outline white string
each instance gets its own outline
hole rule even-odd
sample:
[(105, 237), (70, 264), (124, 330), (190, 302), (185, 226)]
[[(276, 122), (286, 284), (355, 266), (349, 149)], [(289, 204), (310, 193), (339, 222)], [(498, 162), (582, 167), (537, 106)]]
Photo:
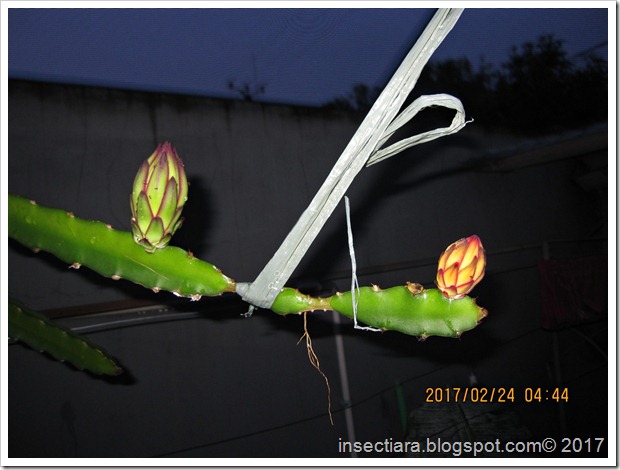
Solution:
[[(252, 283), (237, 283), (236, 288), (238, 294), (251, 305), (264, 308), (270, 308), (276, 298), (347, 190), (354, 178), (375, 153), (373, 163), (399, 152), (390, 145), (390, 155), (376, 152), (386, 140), (386, 130), (392, 129), (390, 135), (402, 124), (395, 123), (390, 127), (398, 111), (413, 88), (423, 68), (434, 52), (456, 23), (463, 9), (449, 9), (439, 9), (378, 98), (310, 204), (271, 259)], [(439, 129), (437, 137), (459, 130), (448, 131)], [(403, 117), (399, 122), (405, 121), (409, 120)], [(410, 143), (405, 146), (416, 145)]]
[(354, 324), (354, 328), (357, 329), (377, 332), (381, 332), (383, 330), (367, 326), (360, 326), (357, 321), (357, 312), (359, 300), (359, 294), (360, 288), (356, 272), (357, 266), (353, 241), (353, 237), (350, 213), (350, 205), (348, 196), (344, 196), (347, 225), (347, 229), (349, 252), (351, 260), (352, 269), (351, 288), (351, 294), (353, 314)]

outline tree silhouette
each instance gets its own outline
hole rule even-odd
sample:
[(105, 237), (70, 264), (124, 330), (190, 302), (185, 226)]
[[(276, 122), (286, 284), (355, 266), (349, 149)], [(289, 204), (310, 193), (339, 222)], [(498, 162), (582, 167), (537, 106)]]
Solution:
[(353, 111), (367, 112), (382, 91), (382, 87), (377, 87), (371, 88), (367, 85), (361, 83), (354, 85), (352, 92), (345, 97), (337, 98), (323, 106), (333, 109), (337, 109)]
[[(477, 124), (489, 129), (508, 131), (518, 134), (541, 135), (582, 127), (607, 120), (607, 63), (591, 51), (577, 58), (581, 60), (570, 60), (563, 48), (563, 41), (556, 39), (551, 35), (540, 36), (536, 42), (527, 42), (519, 47), (513, 46), (508, 59), (498, 70), (483, 61), (475, 68), (467, 58), (430, 62), (424, 70), (415, 88), (416, 95), (444, 92), (458, 97), (462, 101), (469, 116), (474, 118)], [(366, 85), (358, 84), (348, 96), (334, 100), (326, 104), (327, 108), (366, 112), (379, 94), (380, 88), (372, 89)]]

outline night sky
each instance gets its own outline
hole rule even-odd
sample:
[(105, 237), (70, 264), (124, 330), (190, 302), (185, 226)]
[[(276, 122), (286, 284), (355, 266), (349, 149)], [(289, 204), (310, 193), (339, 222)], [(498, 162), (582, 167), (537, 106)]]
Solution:
[[(118, 9), (82, 8), (89, 2), (69, 2), (71, 8), (49, 9), (10, 8), (8, 18), (8, 77), (15, 78), (236, 98), (241, 96), (227, 86), (231, 81), (236, 88), (247, 84), (253, 92), (264, 86), (264, 93), (255, 94), (258, 101), (319, 105), (348, 93), (356, 83), (384, 86), (436, 10), (407, 8), (321, 9), (202, 8), (182, 9)], [(466, 9), (456, 26), (436, 53), (434, 59), (467, 57), (477, 66), (482, 58), (497, 67), (508, 58), (511, 46), (535, 40), (541, 35), (550, 34), (564, 41), (569, 58), (595, 46), (600, 56), (607, 57), (608, 13), (607, 8), (535, 9)], [(603, 6), (601, 2), (582, 2), (584, 6)], [(403, 6), (416, 5), (412, 2), (401, 2)], [(197, 2), (189, 5), (210, 6)]]

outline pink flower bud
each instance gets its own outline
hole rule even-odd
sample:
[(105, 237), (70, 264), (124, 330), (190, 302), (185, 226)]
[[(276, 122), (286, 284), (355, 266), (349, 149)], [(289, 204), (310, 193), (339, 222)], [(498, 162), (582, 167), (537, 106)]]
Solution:
[(141, 166), (135, 179), (131, 199), (132, 218), (131, 223), (134, 238), (148, 253), (166, 247), (175, 231), (179, 228), (182, 222), (181, 211), (187, 199), (188, 185), (184, 169), (183, 163), (169, 141), (159, 145), (155, 151)]

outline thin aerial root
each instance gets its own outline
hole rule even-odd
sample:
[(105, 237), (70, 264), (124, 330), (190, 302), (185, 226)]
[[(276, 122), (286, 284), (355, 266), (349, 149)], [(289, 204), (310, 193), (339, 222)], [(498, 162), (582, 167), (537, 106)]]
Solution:
[(331, 411), (331, 390), (328, 378), (327, 377), (320, 368), (320, 363), (314, 351), (312, 344), (311, 338), (308, 331), (307, 326), (307, 312), (303, 312), (304, 324), (304, 333), (300, 339), (297, 344), (299, 344), (305, 337), (307, 350), (309, 360), (313, 367), (320, 373), (324, 380), (326, 384), (327, 389), (328, 407), (328, 411), (330, 422), (333, 426), (333, 419)]

